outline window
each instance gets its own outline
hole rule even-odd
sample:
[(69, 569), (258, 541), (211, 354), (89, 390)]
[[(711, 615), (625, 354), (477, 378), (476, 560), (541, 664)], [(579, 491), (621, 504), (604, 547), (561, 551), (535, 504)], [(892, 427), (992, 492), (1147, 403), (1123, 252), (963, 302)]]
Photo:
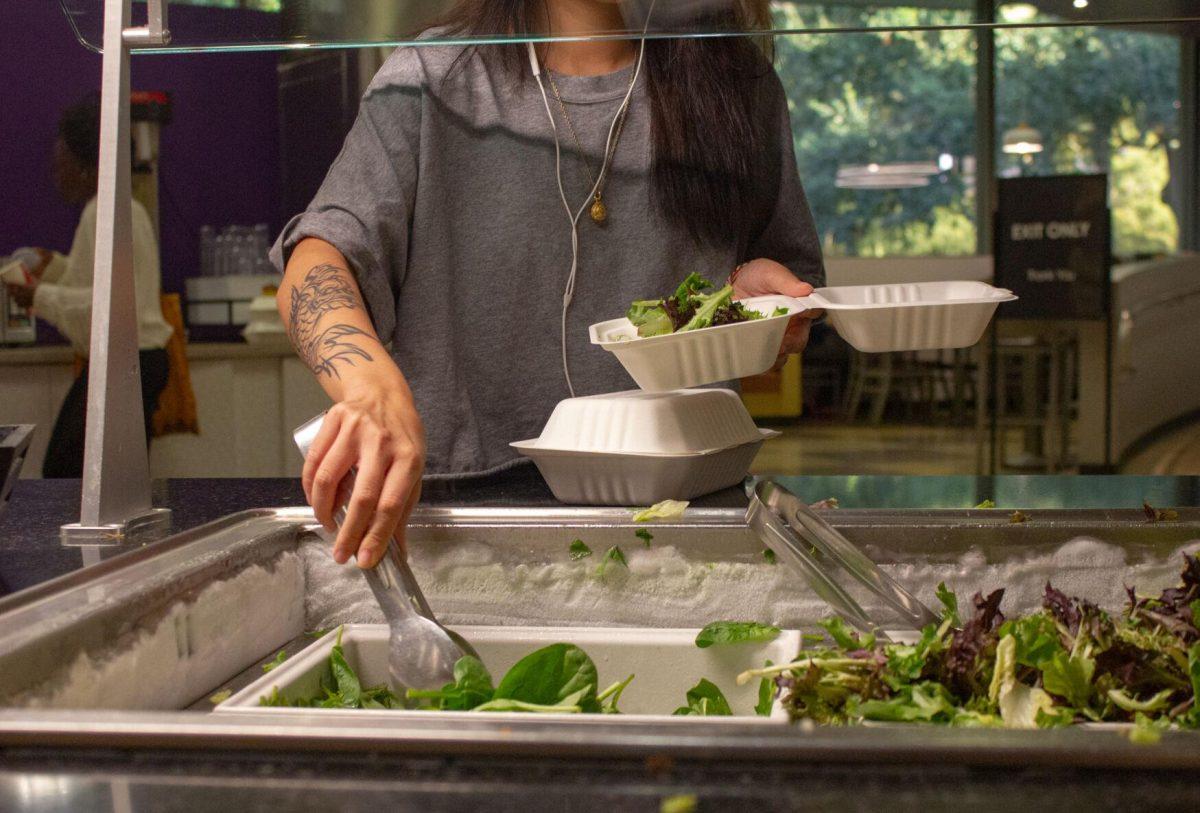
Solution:
[(1174, 36), (1106, 28), (1003, 29), (997, 32), (997, 139), (1000, 144), (1016, 127), (1031, 129), (1038, 138), (1034, 145), (1040, 151), (1017, 154), (1001, 152), (997, 163), (1002, 177), (1032, 174), (1108, 173), (1113, 222), (1113, 250), (1119, 259), (1175, 252), (1179, 245), (1178, 213), (1182, 198), (1179, 175), (1180, 41)]
[[(776, 66), (788, 95), (798, 163), (826, 254), (859, 256), (958, 255), (975, 253), (974, 192), (974, 35), (968, 30), (932, 32), (874, 32), (788, 35), (776, 37)], [(971, 22), (971, 12), (900, 7), (867, 10), (849, 5), (776, 2), (773, 6), (777, 28), (871, 27), (962, 24)]]

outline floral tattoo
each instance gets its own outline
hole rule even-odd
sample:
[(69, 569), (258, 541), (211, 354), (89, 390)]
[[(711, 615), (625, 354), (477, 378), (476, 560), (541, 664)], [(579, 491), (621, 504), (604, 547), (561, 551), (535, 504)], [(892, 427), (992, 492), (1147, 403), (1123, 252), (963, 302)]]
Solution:
[(334, 265), (322, 264), (310, 269), (301, 284), (291, 290), (289, 337), (299, 356), (316, 375), (325, 374), (339, 379), (338, 362), (353, 366), (357, 360), (372, 361), (372, 355), (350, 340), (358, 336), (370, 338), (368, 333), (349, 324), (337, 323), (321, 328), (320, 323), (327, 314), (340, 309), (363, 310), (363, 303), (357, 291), (349, 284), (346, 270)]

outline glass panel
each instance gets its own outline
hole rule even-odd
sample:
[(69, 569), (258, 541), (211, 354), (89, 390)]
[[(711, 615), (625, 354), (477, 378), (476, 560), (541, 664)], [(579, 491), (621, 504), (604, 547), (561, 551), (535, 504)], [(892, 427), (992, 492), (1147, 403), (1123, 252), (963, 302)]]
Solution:
[(998, 169), (1001, 176), (1089, 173), (1108, 173), (1113, 225), (1113, 250), (1118, 260), (1143, 258), (1172, 253), (1179, 248), (1179, 227), (1184, 206), (1180, 109), (1180, 38), (1141, 31), (1082, 28), (1003, 31), (997, 35), (997, 125)]
[[(962, 30), (906, 30), (777, 37), (775, 63), (789, 98), (797, 161), (827, 256), (965, 255), (975, 253), (974, 192), (974, 72), (976, 63), (973, 32)], [(957, 26), (970, 21), (969, 12), (908, 7), (878, 9), (861, 18), (871, 26), (901, 28)], [(788, 28), (833, 28), (848, 22), (856, 12), (845, 9), (777, 5), (776, 24)]]
[[(599, 30), (546, 32), (534, 23), (529, 29), (538, 33), (513, 33), (527, 30), (523, 25), (511, 26), (498, 15), (491, 24), (470, 20), (462, 32), (423, 40), (427, 42), (512, 41), (554, 38), (629, 38), (647, 30), (652, 37), (752, 34), (770, 30), (773, 11), (775, 33), (823, 31), (894, 30), (971, 26), (994, 23), (975, 16), (975, 0), (846, 0), (830, 3), (754, 0), (629, 0), (611, 6), (614, 18)], [(460, 8), (492, 5), (458, 0), (170, 0), (172, 44), (142, 50), (167, 53), (200, 50), (246, 50), (329, 47), (339, 48), (412, 43), (418, 35)], [(996, 25), (1068, 26), (1089, 23), (1171, 22), (1180, 26), (1200, 27), (1200, 13), (1194, 0), (1035, 0), (1002, 3)], [(58, 0), (84, 44), (97, 50), (101, 42), (103, 0)], [(952, 17), (953, 21), (889, 14), (896, 7), (918, 7)], [(144, 18), (144, 0), (136, 0), (135, 20)], [(216, 6), (230, 13), (212, 14)], [(530, 9), (542, 9), (541, 3), (530, 3)], [(496, 8), (513, 4), (496, 2)]]

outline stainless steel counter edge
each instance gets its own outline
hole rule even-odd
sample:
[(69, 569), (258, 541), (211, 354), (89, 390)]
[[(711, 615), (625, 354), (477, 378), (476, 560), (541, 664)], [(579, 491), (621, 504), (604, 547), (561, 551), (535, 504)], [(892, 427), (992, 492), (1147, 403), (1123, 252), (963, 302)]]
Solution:
[(685, 726), (593, 721), (547, 723), (527, 718), (499, 721), (475, 721), (464, 715), (453, 720), (408, 721), (403, 729), (386, 720), (361, 720), (351, 727), (342, 719), (322, 719), (319, 713), (297, 715), (239, 714), (235, 721), (223, 715), (179, 712), (118, 712), (60, 710), (35, 712), (0, 711), (0, 746), (208, 749), (266, 749), (276, 751), (365, 751), (419, 754), (637, 758), (666, 753), (679, 758), (722, 760), (790, 760), (827, 763), (964, 764), (983, 766), (1034, 765), (1045, 767), (1100, 768), (1125, 771), (1200, 770), (1200, 736), (1185, 732), (1168, 732), (1154, 745), (1131, 744), (1125, 730), (1068, 729), (1027, 731), (923, 727), (916, 738), (911, 725), (835, 728), (783, 725), (776, 727), (735, 723), (691, 723)]

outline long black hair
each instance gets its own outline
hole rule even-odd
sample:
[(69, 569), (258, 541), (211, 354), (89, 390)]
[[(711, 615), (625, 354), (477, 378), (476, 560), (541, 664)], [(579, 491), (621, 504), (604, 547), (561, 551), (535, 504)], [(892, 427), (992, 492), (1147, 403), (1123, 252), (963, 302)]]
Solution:
[[(711, 244), (745, 243), (748, 227), (762, 215), (762, 155), (774, 162), (775, 122), (761, 110), (771, 68), (771, 37), (717, 36), (647, 39), (643, 69), (651, 108), (654, 198), (663, 214), (698, 240)], [(651, 30), (720, 32), (769, 31), (771, 23), (768, 0), (658, 0)], [(470, 36), (538, 31), (544, 0), (462, 0), (439, 24), (451, 33)], [(523, 46), (494, 45), (507, 69), (523, 76), (528, 70)], [(627, 10), (630, 31), (640, 31), (648, 0), (635, 0)]]

